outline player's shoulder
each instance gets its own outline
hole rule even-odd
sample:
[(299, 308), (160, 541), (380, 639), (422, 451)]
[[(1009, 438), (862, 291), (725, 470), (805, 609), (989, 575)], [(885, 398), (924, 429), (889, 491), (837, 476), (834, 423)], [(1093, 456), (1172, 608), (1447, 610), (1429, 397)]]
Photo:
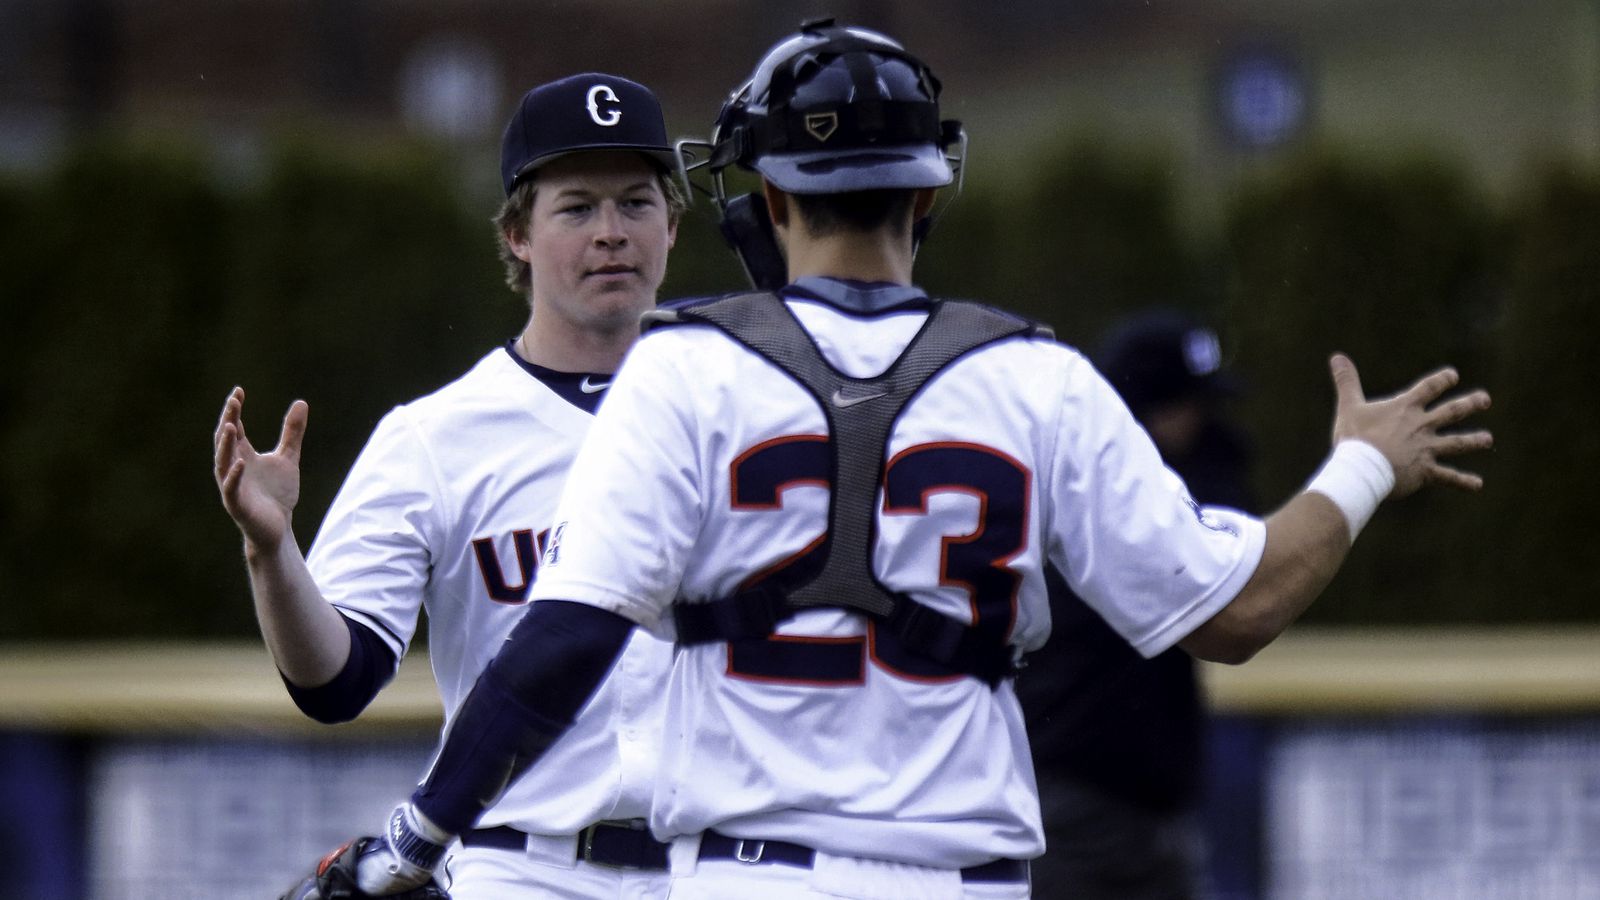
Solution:
[(641, 322), (641, 337), (629, 354), (629, 364), (638, 369), (646, 359), (670, 364), (672, 360), (693, 359), (697, 371), (709, 362), (701, 353), (711, 347), (730, 343), (725, 333), (705, 319), (695, 316), (694, 311), (720, 301), (751, 294), (750, 290), (729, 293), (678, 298), (662, 302), (654, 309), (646, 313)]
[(455, 431), (463, 420), (480, 419), (499, 410), (510, 410), (518, 404), (523, 394), (517, 387), (528, 378), (518, 367), (505, 347), (496, 347), (460, 376), (432, 391), (394, 407), (384, 418), (379, 427), (398, 427), (402, 425), (428, 432)]
[[(1040, 416), (1051, 415), (1048, 411), (1079, 406), (1086, 401), (1098, 402), (1102, 379), (1087, 355), (1046, 328), (1035, 331), (1025, 331), (978, 348), (951, 369), (950, 377), (972, 378), (994, 385), (994, 389), (1019, 398)], [(1007, 310), (999, 309), (1001, 315), (1011, 315)]]
[(762, 296), (764, 293), (745, 290), (719, 294), (699, 295), (662, 301), (656, 308), (645, 313), (641, 322), (641, 332), (647, 335), (677, 326), (708, 325), (704, 320), (693, 315), (696, 310), (729, 299), (748, 296)]
[(990, 351), (986, 356), (998, 360), (1028, 360), (1030, 364), (1047, 363), (1054, 367), (1073, 368), (1089, 364), (1085, 355), (1075, 347), (1058, 337), (1054, 326), (1044, 321), (995, 304), (972, 298), (938, 296), (933, 299), (938, 303), (960, 306), (1001, 325), (1013, 325), (1018, 329), (1007, 338), (981, 348)]
[(671, 311), (687, 309), (712, 303), (734, 297), (756, 295), (760, 295), (766, 292), (748, 290), (735, 291), (702, 295), (695, 295), (661, 301), (656, 307), (656, 311)]
[(1008, 346), (1008, 357), (1017, 361), (1020, 365), (1038, 370), (1052, 380), (1058, 380), (1070, 390), (1087, 379), (1091, 380), (1098, 377), (1097, 371), (1085, 353), (1073, 345), (1052, 334), (1031, 335)]
[(977, 299), (957, 296), (934, 296), (930, 298), (933, 303), (964, 308), (973, 314), (994, 321), (1016, 326), (1019, 330), (1017, 337), (1035, 338), (1054, 341), (1055, 329), (1047, 323), (1006, 308)]
[(430, 392), (402, 404), (400, 408), (421, 412), (453, 407), (463, 400), (477, 397), (494, 395), (515, 369), (514, 363), (505, 347), (497, 347), (482, 357), (461, 375)]

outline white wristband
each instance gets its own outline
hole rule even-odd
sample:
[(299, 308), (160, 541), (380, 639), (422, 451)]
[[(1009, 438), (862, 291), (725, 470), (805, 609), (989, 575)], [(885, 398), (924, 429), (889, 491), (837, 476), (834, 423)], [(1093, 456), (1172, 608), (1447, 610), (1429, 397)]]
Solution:
[(1342, 512), (1347, 522), (1352, 542), (1396, 484), (1393, 467), (1381, 451), (1365, 441), (1347, 438), (1339, 442), (1323, 465), (1308, 483), (1304, 490), (1317, 492), (1329, 498)]

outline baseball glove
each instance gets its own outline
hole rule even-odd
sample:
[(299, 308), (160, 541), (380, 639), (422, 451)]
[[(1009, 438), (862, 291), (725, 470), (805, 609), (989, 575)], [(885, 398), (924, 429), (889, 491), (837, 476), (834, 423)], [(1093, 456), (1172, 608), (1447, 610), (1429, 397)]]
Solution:
[[(370, 843), (382, 839), (373, 837), (361, 837), (344, 844), (319, 861), (313, 873), (300, 881), (280, 896), (279, 900), (363, 900), (374, 896), (361, 891), (357, 885), (356, 870), (357, 861)], [(394, 900), (449, 900), (449, 894), (433, 879), (426, 884), (397, 894), (383, 895)]]

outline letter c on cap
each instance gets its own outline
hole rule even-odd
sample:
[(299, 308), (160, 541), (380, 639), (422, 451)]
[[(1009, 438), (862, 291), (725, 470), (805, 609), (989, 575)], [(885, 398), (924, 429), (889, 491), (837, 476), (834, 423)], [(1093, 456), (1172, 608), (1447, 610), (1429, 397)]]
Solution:
[[(602, 84), (596, 84), (589, 89), (587, 95), (587, 106), (591, 119), (601, 126), (613, 126), (619, 123), (621, 116), (619, 99), (609, 86)], [(601, 106), (602, 100), (607, 104), (603, 111)]]

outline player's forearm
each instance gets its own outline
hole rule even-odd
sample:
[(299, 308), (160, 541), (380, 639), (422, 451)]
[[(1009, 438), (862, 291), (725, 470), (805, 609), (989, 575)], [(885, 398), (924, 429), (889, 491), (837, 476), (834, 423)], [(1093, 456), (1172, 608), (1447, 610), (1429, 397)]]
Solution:
[(282, 541), (275, 550), (261, 550), (246, 544), (246, 557), (256, 612), (264, 640), (279, 670), (293, 684), (302, 687), (315, 687), (331, 681), (345, 665), (350, 653), (350, 633), (341, 615), (325, 599), (316, 584), (293, 538)]
[(458, 834), (468, 829), (516, 776), (535, 762), (569, 726), (600, 685), (626, 646), (634, 624), (609, 612), (569, 601), (547, 600), (533, 603), (479, 678), (453, 720), (442, 747), (425, 781), (412, 796), (412, 803), (430, 821), (449, 834)]
[(1243, 663), (1281, 634), (1309, 607), (1333, 579), (1349, 550), (1351, 539), (1346, 519), (1335, 504), (1320, 493), (1306, 492), (1295, 495), (1285, 506), (1267, 518), (1265, 549), (1256, 570), (1239, 594), (1216, 615), (1181, 642), (1184, 649), (1198, 658), (1232, 664)]

